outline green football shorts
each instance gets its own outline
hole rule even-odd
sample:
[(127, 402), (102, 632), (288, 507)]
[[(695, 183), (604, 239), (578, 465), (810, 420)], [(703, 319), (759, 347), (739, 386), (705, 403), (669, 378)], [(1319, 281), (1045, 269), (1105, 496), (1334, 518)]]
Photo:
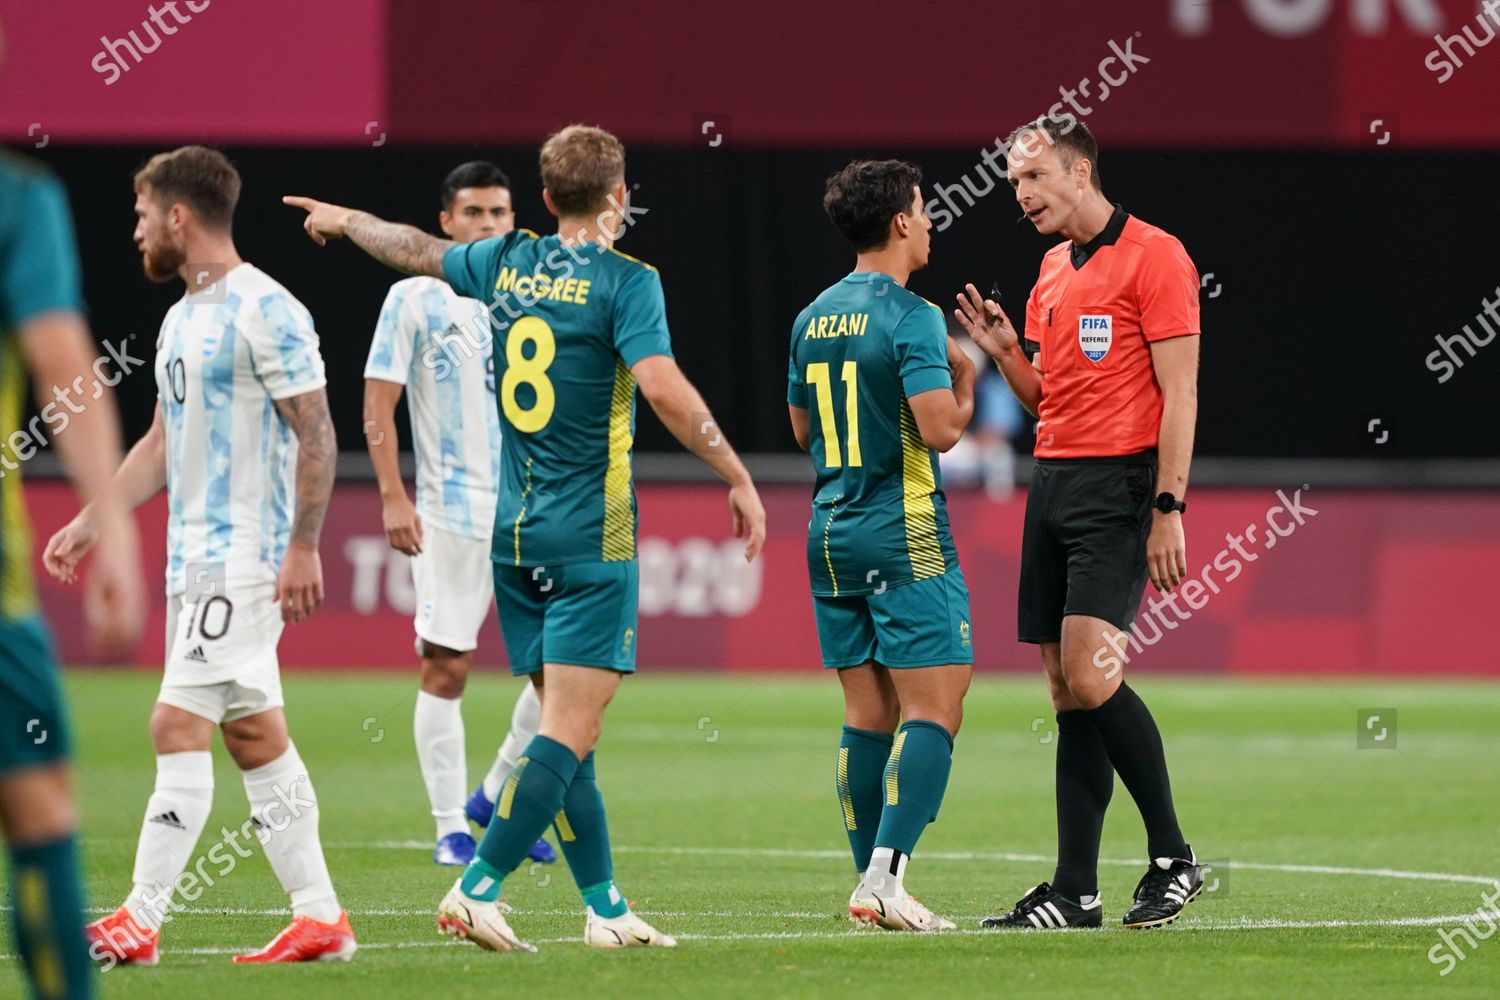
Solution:
[(50, 634), (39, 615), (21, 619), (0, 618), (0, 773), (16, 768), (43, 765), (67, 759), (71, 751), (71, 742)]
[(521, 567), (494, 563), (493, 571), (496, 608), (513, 675), (520, 676), (541, 672), (544, 662), (609, 669), (628, 674), (635, 671), (639, 562), (632, 560), (580, 563), (551, 567)]
[(824, 667), (837, 669), (851, 667), (872, 660), (891, 668), (911, 668), (973, 662), (968, 589), (961, 571), (956, 567), (943, 574), (894, 587), (879, 593), (844, 596), (813, 596), (813, 602)]

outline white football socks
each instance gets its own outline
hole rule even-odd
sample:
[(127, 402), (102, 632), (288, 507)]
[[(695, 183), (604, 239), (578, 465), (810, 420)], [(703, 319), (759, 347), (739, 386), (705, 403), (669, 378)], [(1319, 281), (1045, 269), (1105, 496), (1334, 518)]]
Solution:
[(186, 867), (211, 810), (214, 780), (212, 756), (209, 751), (191, 751), (158, 755), (155, 789), (149, 799), (139, 840), (132, 878), (134, 886), (124, 905), (135, 921), (146, 929), (159, 930), (169, 910), (173, 885)]
[(306, 768), (293, 744), (272, 763), (243, 772), (243, 779), (259, 841), (274, 872), (289, 896), (294, 916), (307, 916), (325, 923), (336, 923), (341, 912), (322, 851), (319, 835), (319, 813), (316, 796)]
[(486, 798), (493, 802), (497, 801), (501, 786), (539, 729), (541, 714), (541, 702), (534, 685), (528, 680), (514, 706), (510, 729), (500, 747), (493, 764), (483, 781), (483, 787)]
[(448, 699), (418, 690), (414, 718), (414, 736), (421, 771), (426, 788), (438, 839), (456, 832), (468, 832), (465, 806), (468, 794), (465, 748), (465, 732), (460, 699)]
[(887, 895), (905, 895), (904, 876), (909, 856), (890, 847), (876, 847), (872, 853), (870, 863), (862, 878), (862, 885), (871, 891)]

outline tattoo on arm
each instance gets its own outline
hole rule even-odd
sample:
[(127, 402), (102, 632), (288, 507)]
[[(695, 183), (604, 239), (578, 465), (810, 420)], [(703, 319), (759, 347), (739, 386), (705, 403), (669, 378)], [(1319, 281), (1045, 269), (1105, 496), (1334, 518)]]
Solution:
[(446, 251), (456, 244), (452, 241), (440, 239), (409, 225), (387, 222), (365, 212), (355, 212), (349, 219), (345, 227), (345, 233), (350, 239), (381, 263), (405, 273), (443, 278), (442, 260)]
[(311, 392), (277, 401), (277, 409), (296, 434), (299, 444), (295, 478), (297, 495), (291, 535), (292, 542), (314, 546), (318, 543), (334, 484), (338, 452), (336, 437), (328, 407), (326, 391), (321, 388)]

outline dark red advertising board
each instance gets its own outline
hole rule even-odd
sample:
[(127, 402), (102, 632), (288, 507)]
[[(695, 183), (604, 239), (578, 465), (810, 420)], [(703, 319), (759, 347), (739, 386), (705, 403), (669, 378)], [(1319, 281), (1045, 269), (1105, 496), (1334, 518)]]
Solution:
[[(1121, 644), (1131, 669), (1243, 673), (1460, 674), (1500, 676), (1500, 653), (1488, 632), (1500, 551), (1500, 497), (1480, 494), (1319, 490), (1290, 482), (1283, 488), (1194, 491), (1188, 525), (1190, 579), (1170, 606), (1149, 594), (1137, 626), (1138, 648)], [(777, 487), (765, 492), (771, 533), (761, 562), (746, 567), (730, 531), (723, 492), (717, 488), (650, 484), (640, 487), (641, 619), (638, 650), (642, 668), (817, 670), (819, 661), (804, 559), (809, 497), (798, 487)], [(380, 533), (380, 503), (372, 483), (340, 485), (321, 544), (328, 602), (308, 623), (286, 629), (280, 648), (284, 667), (411, 668), (411, 586), (408, 558), (388, 549)], [(1037, 670), (1036, 649), (1015, 642), (1015, 599), (1023, 495), (1001, 504), (967, 492), (949, 498), (956, 539), (971, 594), (976, 662), (985, 669)], [(148, 636), (131, 661), (155, 665), (161, 656), (165, 505), (160, 496), (139, 513), (154, 603)], [(68, 662), (90, 662), (76, 593), (46, 580), (42, 595)], [(27, 485), (39, 545), (76, 510), (72, 493), (58, 482)], [(503, 662), (496, 627), (483, 630), (480, 662)]]
[(569, 121), (599, 122), (635, 143), (716, 147), (733, 144), (984, 147), (1025, 119), (1053, 109), (1084, 115), (1111, 147), (1495, 147), (1500, 139), (1500, 7), (1490, 13), (1476, 0), (1202, 0), (1061, 0), (1044, 6), (966, 1), (913, 6), (890, 0), (851, 5), (775, 0), (750, 5), (601, 0), (595, 3), (375, 0), (306, 3), (299, 0), (187, 0), (154, 8), (143, 0), (82, 0), (66, 4), (10, 4), (0, 17), (10, 52), (0, 75), (0, 137), (16, 143), (198, 140), (366, 145), (425, 142), (529, 144)]

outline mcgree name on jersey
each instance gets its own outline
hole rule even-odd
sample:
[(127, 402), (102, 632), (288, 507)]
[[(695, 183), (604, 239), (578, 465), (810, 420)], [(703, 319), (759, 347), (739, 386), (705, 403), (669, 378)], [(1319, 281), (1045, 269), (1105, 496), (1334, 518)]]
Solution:
[(842, 313), (830, 315), (811, 316), (803, 339), (835, 338), (849, 336), (864, 336), (869, 322), (869, 313)]
[(518, 274), (516, 267), (501, 267), (495, 286), (497, 291), (512, 292), (533, 302), (550, 301), (586, 305), (593, 281), (574, 277), (553, 277), (543, 273), (531, 274)]

